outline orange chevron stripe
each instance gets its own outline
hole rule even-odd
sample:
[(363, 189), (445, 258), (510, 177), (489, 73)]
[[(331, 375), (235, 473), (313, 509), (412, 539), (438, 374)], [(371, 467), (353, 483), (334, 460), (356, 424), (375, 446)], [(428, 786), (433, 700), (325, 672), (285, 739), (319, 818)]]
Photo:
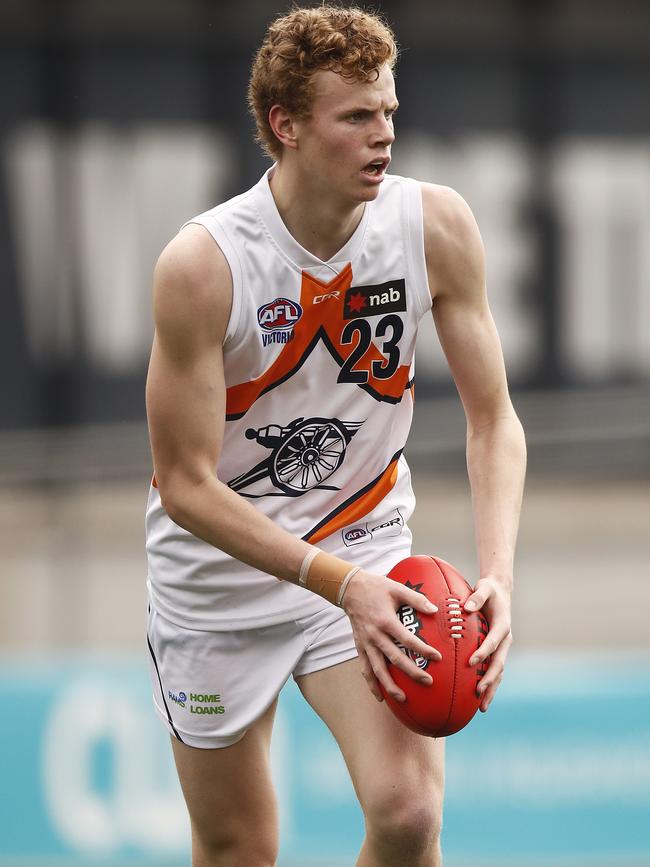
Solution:
[[(310, 344), (321, 327), (341, 359), (346, 360), (355, 348), (354, 344), (341, 344), (340, 339), (344, 321), (343, 314), (345, 293), (352, 285), (352, 269), (350, 263), (327, 284), (303, 271), (300, 299), (303, 314), (293, 331), (294, 337), (282, 350), (268, 369), (256, 379), (227, 388), (226, 415), (240, 415), (246, 412), (260, 395), (286, 377), (304, 357)], [(372, 343), (364, 357), (364, 365), (370, 372), (367, 384), (381, 395), (401, 399), (409, 377), (409, 365), (401, 365), (389, 380), (376, 379), (372, 374), (371, 361), (385, 362), (384, 356)], [(339, 298), (330, 298), (319, 304), (314, 304), (314, 297), (324, 294), (324, 290), (328, 293), (339, 291)]]
[(396, 484), (398, 473), (397, 465), (399, 458), (395, 458), (387, 467), (377, 481), (375, 485), (347, 507), (318, 529), (314, 534), (304, 537), (306, 541), (315, 544), (338, 530), (358, 521), (374, 509), (384, 498)]

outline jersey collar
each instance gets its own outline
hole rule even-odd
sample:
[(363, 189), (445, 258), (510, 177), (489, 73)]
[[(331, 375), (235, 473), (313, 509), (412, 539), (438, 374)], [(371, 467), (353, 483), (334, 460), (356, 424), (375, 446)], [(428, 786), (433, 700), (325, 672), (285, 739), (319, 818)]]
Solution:
[(367, 203), (362, 217), (357, 227), (347, 242), (333, 257), (326, 261), (320, 259), (300, 245), (291, 234), (284, 223), (275, 203), (269, 182), (275, 167), (275, 163), (262, 177), (253, 189), (255, 202), (258, 214), (273, 242), (287, 260), (298, 270), (320, 270), (325, 268), (338, 274), (346, 264), (352, 261), (358, 253), (362, 245), (369, 217), (371, 203)]

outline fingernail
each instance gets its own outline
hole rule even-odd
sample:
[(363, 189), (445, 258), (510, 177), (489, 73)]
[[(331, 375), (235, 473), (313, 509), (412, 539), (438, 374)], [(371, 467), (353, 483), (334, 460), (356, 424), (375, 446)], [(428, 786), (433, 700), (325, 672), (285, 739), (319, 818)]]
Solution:
[(479, 657), (474, 656), (472, 657), (471, 657), (469, 661), (469, 665), (472, 666), (476, 665), (479, 661)]
[(473, 611), (477, 610), (477, 603), (473, 600), (469, 600), (465, 605), (465, 609), (468, 611)]
[(431, 676), (428, 675), (424, 675), (420, 677), (420, 681), (422, 684), (429, 685), (433, 682)]
[(435, 613), (438, 611), (438, 607), (429, 601), (428, 600), (425, 606), (425, 610), (430, 613)]
[(406, 698), (406, 696), (402, 693), (398, 694), (394, 694), (393, 698), (397, 701), (401, 703), (405, 702)]

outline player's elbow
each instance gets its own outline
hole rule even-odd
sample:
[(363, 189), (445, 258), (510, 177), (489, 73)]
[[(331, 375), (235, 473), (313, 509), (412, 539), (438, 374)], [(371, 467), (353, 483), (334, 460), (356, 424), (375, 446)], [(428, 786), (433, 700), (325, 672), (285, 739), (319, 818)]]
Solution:
[(177, 492), (171, 483), (168, 475), (156, 471), (154, 476), (155, 482), (163, 509), (172, 520), (176, 522), (176, 516), (179, 510), (179, 504)]
[(179, 472), (168, 472), (156, 473), (157, 485), (162, 506), (169, 518), (178, 525), (185, 528), (190, 518), (188, 506), (192, 498), (189, 490), (191, 486), (188, 478)]
[(179, 498), (167, 487), (159, 489), (161, 504), (164, 510), (170, 519), (179, 526), (183, 526), (183, 511)]
[(219, 509), (221, 504), (220, 485), (214, 472), (206, 465), (201, 463), (193, 466), (175, 466), (161, 473), (158, 486), (161, 504), (170, 519), (179, 526), (191, 533), (196, 534), (197, 528), (203, 524), (205, 515)]

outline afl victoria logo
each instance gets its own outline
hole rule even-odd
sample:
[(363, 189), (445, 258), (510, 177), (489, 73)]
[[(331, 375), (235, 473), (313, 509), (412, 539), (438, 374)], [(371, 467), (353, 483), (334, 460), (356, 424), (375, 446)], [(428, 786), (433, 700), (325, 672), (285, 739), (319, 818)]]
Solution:
[(276, 331), (289, 329), (293, 327), (301, 317), (303, 312), (301, 307), (298, 303), (286, 298), (276, 298), (275, 300), (258, 308), (257, 315), (259, 326), (266, 331)]

